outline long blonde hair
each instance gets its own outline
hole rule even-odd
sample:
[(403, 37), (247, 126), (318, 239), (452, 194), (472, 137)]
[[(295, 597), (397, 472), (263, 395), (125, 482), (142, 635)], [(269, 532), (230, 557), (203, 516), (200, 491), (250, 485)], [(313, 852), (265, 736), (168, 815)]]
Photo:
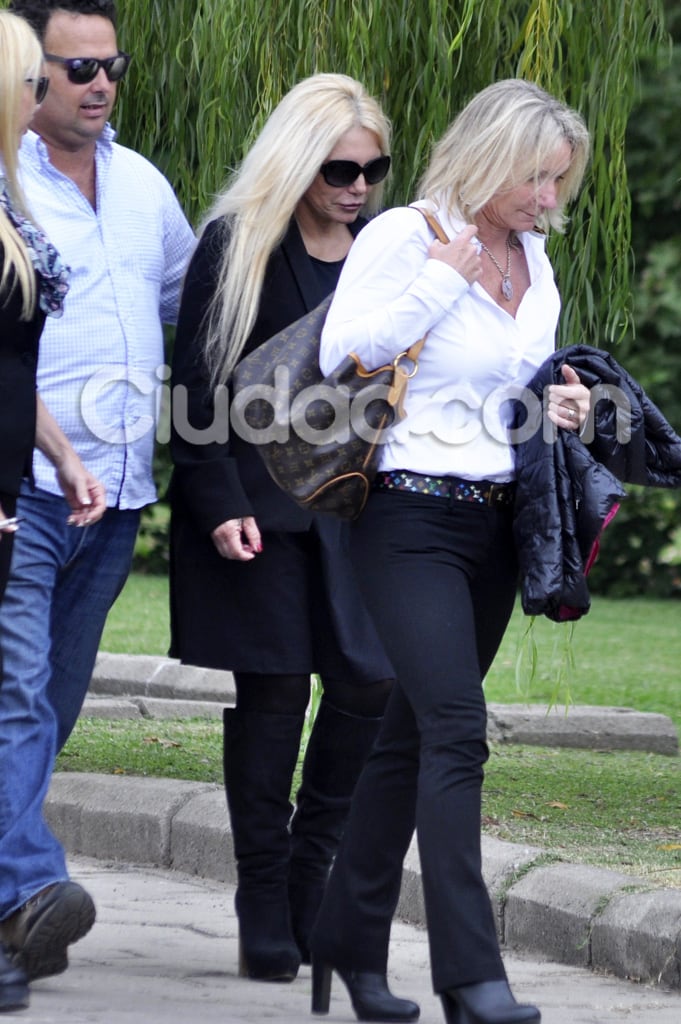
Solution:
[[(33, 30), (23, 18), (2, 9), (0, 13), (0, 159), (3, 167), (1, 176), (5, 178), (10, 201), (21, 214), (28, 216), (26, 203), (18, 178), (18, 149), (20, 141), (20, 118), (27, 77), (35, 79), (40, 75), (43, 59), (41, 46)], [(11, 292), (3, 296), (8, 282), (14, 274), (22, 296), (22, 319), (29, 319), (35, 306), (36, 296), (35, 276), (29, 254), (23, 241), (3, 210), (0, 209), (0, 245), (3, 251), (3, 264), (0, 279), (0, 302), (7, 301)]]
[(490, 85), (475, 96), (455, 119), (434, 149), (430, 163), (419, 186), (419, 197), (444, 203), (449, 213), (471, 223), (479, 211), (495, 194), (508, 190), (524, 181), (537, 180), (545, 159), (553, 154), (562, 142), (567, 141), (573, 151), (570, 166), (557, 185), (557, 207), (542, 214), (537, 226), (547, 232), (551, 227), (560, 232), (564, 226), (564, 206), (577, 194), (589, 157), (589, 135), (585, 123), (579, 114), (531, 82), (520, 79), (506, 79)]
[[(223, 383), (228, 379), (242, 352), (257, 316), (266, 266), (273, 251), (283, 238), (297, 205), (314, 180), (323, 162), (345, 133), (358, 126), (375, 133), (382, 154), (389, 155), (390, 125), (380, 106), (357, 81), (345, 75), (320, 73), (303, 80), (291, 89), (270, 115), (261, 132), (227, 187), (218, 197), (203, 222), (202, 231), (211, 220), (222, 217), (230, 235), (223, 252), (215, 295), (208, 316), (204, 347), (205, 358), (215, 385)], [(383, 187), (381, 183), (372, 189), (367, 205), (370, 213), (380, 206)]]

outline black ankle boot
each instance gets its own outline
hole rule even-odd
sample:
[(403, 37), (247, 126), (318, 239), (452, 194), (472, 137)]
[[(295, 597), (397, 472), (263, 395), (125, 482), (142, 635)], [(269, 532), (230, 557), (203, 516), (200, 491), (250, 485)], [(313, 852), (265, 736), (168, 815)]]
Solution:
[(420, 1006), (411, 1000), (398, 998), (390, 992), (385, 975), (379, 973), (348, 971), (312, 959), (312, 1013), (325, 1014), (329, 1012), (332, 975), (334, 969), (343, 981), (349, 993), (353, 1008), (358, 1020), (364, 1022), (380, 1022), (384, 1024), (407, 1024), (418, 1020), (420, 1013)]
[(291, 782), (298, 754), (303, 715), (286, 715), (224, 709), (224, 772), (238, 877), (235, 907), (239, 923), (239, 972), (241, 976), (264, 981), (291, 981), (296, 977), (300, 963), (300, 955), (292, 932), (288, 896), (289, 840), (288, 825), (292, 808), (289, 799)]
[(238, 888), (235, 899), (235, 907), (239, 923), (239, 975), (254, 980), (278, 982), (289, 982), (295, 979), (300, 963), (299, 953), (291, 932), (290, 915), (287, 898), (282, 898), (268, 902), (261, 893), (251, 894)]
[(451, 989), (441, 994), (443, 1007), (447, 1024), (539, 1024), (541, 1016), (537, 1007), (526, 1004), (518, 1004), (512, 994), (508, 984), (505, 980), (495, 980)]
[(293, 930), (303, 963), (310, 963), (309, 938), (323, 895), (330, 867), (341, 837), (357, 780), (375, 739), (382, 719), (352, 715), (335, 708), (323, 698), (318, 711), (306, 751), (301, 786), (296, 797), (296, 809), (291, 824), (291, 848), (289, 894)]
[(22, 969), (13, 966), (7, 954), (6, 948), (0, 942), (0, 1013), (29, 1007), (28, 978)]

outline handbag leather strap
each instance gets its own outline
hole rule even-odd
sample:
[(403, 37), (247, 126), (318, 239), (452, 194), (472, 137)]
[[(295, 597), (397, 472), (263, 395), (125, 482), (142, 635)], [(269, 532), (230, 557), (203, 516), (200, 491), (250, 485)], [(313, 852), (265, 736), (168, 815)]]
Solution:
[(422, 214), (441, 243), (448, 244), (450, 240), (437, 218), (430, 212), (417, 207), (413, 207), (416, 209)]
[[(431, 213), (418, 207), (413, 207), (424, 217), (438, 239), (442, 244), (448, 244), (450, 240), (437, 218)], [(396, 359), (407, 358), (417, 366), (419, 356), (425, 343), (428, 334), (426, 334), (416, 342), (407, 350), (399, 355)]]

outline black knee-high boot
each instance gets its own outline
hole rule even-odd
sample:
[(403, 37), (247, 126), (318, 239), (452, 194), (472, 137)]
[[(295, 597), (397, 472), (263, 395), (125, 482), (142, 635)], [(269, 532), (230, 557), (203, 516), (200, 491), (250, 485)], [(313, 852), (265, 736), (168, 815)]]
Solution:
[(225, 709), (223, 717), (224, 729), (224, 773), (238, 875), (238, 883), (235, 904), (239, 925), (240, 955), (240, 974), (257, 980), (292, 981), (297, 974), (300, 957), (292, 932), (288, 897), (289, 847), (290, 841), (288, 827), (292, 809), (289, 799), (291, 782), (297, 759), (304, 714), (289, 715)]
[(304, 964), (310, 962), (309, 937), (323, 894), (330, 867), (341, 837), (357, 780), (375, 739), (382, 719), (356, 716), (336, 709), (323, 698), (307, 746), (303, 769), (302, 782), (296, 798), (296, 810), (291, 823), (291, 851), (289, 892), (293, 932)]

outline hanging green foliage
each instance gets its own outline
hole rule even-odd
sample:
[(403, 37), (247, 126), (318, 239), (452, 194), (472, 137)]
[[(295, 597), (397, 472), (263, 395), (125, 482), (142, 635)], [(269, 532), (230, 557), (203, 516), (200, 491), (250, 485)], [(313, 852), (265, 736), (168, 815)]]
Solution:
[(270, 111), (297, 80), (318, 71), (341, 71), (361, 80), (383, 104), (394, 125), (394, 174), (385, 200), (391, 205), (408, 201), (428, 159), (432, 144), (471, 95), (495, 79), (520, 76), (533, 80), (581, 111), (592, 133), (594, 159), (566, 237), (551, 240), (552, 256), (564, 302), (560, 341), (597, 344), (619, 340), (630, 324), (631, 223), (624, 150), (626, 124), (635, 98), (639, 60), (669, 46), (664, 27), (664, 0), (601, 0), (594, 4), (554, 0), (399, 0), (172, 0), (118, 0), (120, 45), (134, 56), (128, 78), (120, 89), (115, 119), (121, 141), (149, 156), (170, 178), (192, 222), (197, 222), (257, 134)]
[[(625, 161), (625, 131), (637, 99), (639, 62), (664, 64), (671, 52), (663, 14), (667, 6), (669, 27), (678, 26), (678, 7), (666, 0), (599, 0), (595, 3), (561, 0), (357, 0), (123, 0), (119, 0), (119, 44), (135, 58), (120, 91), (114, 118), (121, 142), (144, 153), (169, 176), (192, 222), (197, 223), (284, 93), (299, 79), (318, 71), (341, 71), (360, 79), (381, 102), (394, 123), (394, 170), (385, 201), (389, 206), (410, 201), (433, 144), (470, 96), (496, 79), (519, 76), (533, 80), (582, 112), (593, 139), (592, 165), (564, 236), (551, 238), (551, 253), (563, 301), (559, 342), (604, 345), (624, 340), (621, 356), (670, 413), (678, 407), (678, 378), (666, 370), (677, 311), (673, 289), (675, 240), (666, 241), (673, 224), (672, 203), (658, 202), (652, 218), (653, 199), (663, 182), (676, 203), (679, 170), (674, 161), (674, 65), (660, 86), (630, 143), (639, 180), (637, 255), (639, 272), (644, 265), (651, 223), (657, 223), (667, 246), (651, 256), (646, 279), (638, 283), (636, 308), (632, 301), (632, 208)], [(679, 515), (669, 512), (670, 495), (662, 495), (658, 503), (664, 514), (653, 533), (664, 538)], [(605, 545), (599, 564), (605, 570), (609, 545)]]
[(595, 345), (618, 340), (630, 325), (630, 201), (624, 157), (625, 128), (636, 94), (638, 60), (666, 45), (662, 0), (604, 0), (592, 5), (560, 0), (428, 0), (418, 5), (409, 0), (172, 0), (119, 0), (121, 45), (135, 55), (128, 82), (121, 91), (116, 119), (122, 141), (149, 155), (172, 180), (193, 222), (200, 218), (283, 94), (299, 79), (317, 71), (341, 71), (360, 79), (380, 99), (394, 124), (394, 173), (386, 201), (391, 204), (408, 202), (427, 161), (432, 144), (471, 95), (497, 78), (521, 76), (533, 80), (583, 112), (593, 136), (593, 158), (589, 178), (574, 208), (567, 236), (551, 240), (552, 256), (564, 301), (560, 343), (584, 341)]

